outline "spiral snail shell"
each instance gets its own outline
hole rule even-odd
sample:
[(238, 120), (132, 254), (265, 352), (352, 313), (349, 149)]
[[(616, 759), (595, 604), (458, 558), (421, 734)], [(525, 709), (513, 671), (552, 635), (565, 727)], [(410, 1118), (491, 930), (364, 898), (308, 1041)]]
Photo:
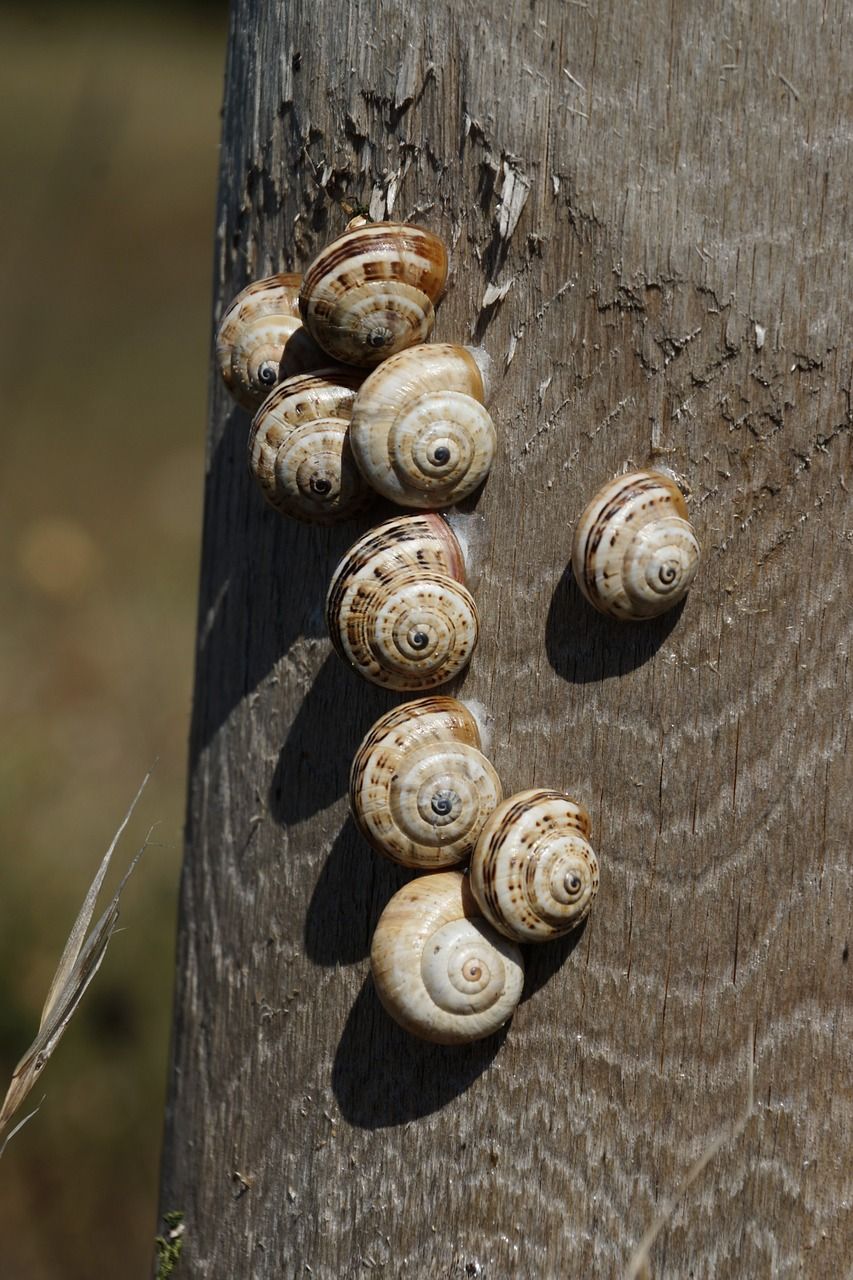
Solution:
[(404, 348), (427, 340), (434, 324), (434, 306), (442, 295), (447, 273), (447, 255), (442, 241), (432, 233), (420, 227), (387, 222), (367, 223), (355, 218), (344, 233), (323, 250), (307, 269), (300, 294), (300, 311), (309, 333), (335, 360), (364, 367), (376, 364)]
[(357, 371), (336, 366), (285, 380), (268, 396), (253, 419), (248, 440), (248, 465), (269, 503), (283, 513), (305, 521), (326, 524), (347, 519), (367, 505), (373, 494), (353, 461), (349, 440), (350, 413), (362, 375)]
[(598, 610), (623, 621), (652, 618), (674, 606), (687, 592), (698, 568), (700, 547), (689, 521), (684, 497), (677, 483), (666, 473), (641, 471), (614, 478), (602, 487), (583, 512), (574, 533), (572, 555), (574, 579), (589, 602)]
[(485, 396), (484, 379), (475, 352), (447, 344), (426, 344), (408, 348), (387, 359), (367, 377), (357, 396), (353, 410), (351, 442), (357, 464), (370, 485), (388, 499), (403, 506), (434, 509), (460, 501), (484, 481), (491, 466), (496, 446), (495, 426), (484, 405)]
[(438, 515), (397, 516), (371, 530), (356, 541), (336, 569), (327, 595), (326, 616), (332, 642), (341, 656), (370, 681), (396, 690), (426, 690), (447, 682), (467, 665), (478, 639), (479, 621), (476, 606), (464, 583), (464, 564), (459, 544), (446, 522)]
[(545, 941), (571, 931), (586, 917), (599, 887), (599, 872), (597, 858), (589, 843), (590, 821), (585, 809), (560, 792), (547, 790), (526, 790), (506, 800), (492, 813), (481, 831), (470, 867), (471, 889), (486, 919), (503, 934), (524, 942)]
[(509, 1020), (522, 995), (523, 967), (519, 949), (495, 932), (481, 916), (464, 875), (458, 872), (439, 872), (417, 878), (397, 892), (386, 906), (378, 922), (371, 946), (371, 970), (379, 999), (392, 1018), (413, 1035), (442, 1044), (459, 1044), (477, 1040), (494, 1033)]
[(234, 298), (222, 317), (216, 337), (216, 358), (220, 372), (229, 391), (242, 407), (252, 410), (258, 406), (282, 378), (327, 364), (327, 358), (302, 326), (298, 301), (302, 277), (297, 274), (279, 274), (253, 282)]
[(468, 860), (484, 822), (502, 798), (502, 788), (494, 768), (482, 753), (477, 722), (465, 706), (452, 698), (435, 696), (408, 703), (385, 714), (369, 730), (354, 759), (350, 776), (350, 809), (363, 836), (376, 851), (405, 866), (427, 871), (449, 866)]

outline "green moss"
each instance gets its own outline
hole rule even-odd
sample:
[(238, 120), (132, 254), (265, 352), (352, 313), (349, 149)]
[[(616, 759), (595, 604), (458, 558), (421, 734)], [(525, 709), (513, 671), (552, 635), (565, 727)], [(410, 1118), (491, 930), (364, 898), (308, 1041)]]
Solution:
[(156, 1280), (167, 1280), (173, 1273), (180, 1259), (183, 1245), (183, 1211), (170, 1211), (165, 1214), (163, 1219), (166, 1229), (165, 1235), (155, 1237), (157, 1269), (156, 1274)]

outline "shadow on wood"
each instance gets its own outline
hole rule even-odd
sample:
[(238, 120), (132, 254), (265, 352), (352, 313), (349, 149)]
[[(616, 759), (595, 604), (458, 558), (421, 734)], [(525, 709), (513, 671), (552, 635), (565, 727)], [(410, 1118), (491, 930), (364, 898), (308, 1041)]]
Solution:
[(332, 1087), (346, 1121), (359, 1128), (376, 1129), (404, 1124), (433, 1113), (464, 1092), (489, 1067), (507, 1036), (510, 1023), (492, 1036), (468, 1046), (442, 1046), (419, 1040), (398, 1027), (382, 1008), (369, 976), (354, 1003), (338, 1046), (333, 1067)]
[(362, 959), (369, 953), (371, 938), (379, 916), (390, 897), (415, 874), (381, 857), (372, 850), (359, 833), (352, 818), (348, 816), (335, 840), (317, 881), (306, 915), (305, 928), (305, 945), (308, 956), (316, 963), (330, 966), (353, 963)]
[(570, 563), (563, 574), (553, 595), (546, 622), (546, 649), (550, 665), (559, 676), (569, 682), (582, 684), (627, 674), (651, 660), (677, 624), (687, 599), (659, 617), (635, 623), (619, 621), (597, 612), (584, 598), (575, 581)]
[[(524, 1003), (549, 982), (552, 977), (559, 972), (582, 940), (589, 920), (584, 920), (577, 929), (566, 935), (551, 942), (542, 944), (533, 944), (522, 948), (525, 970), (524, 986), (520, 1003)], [(571, 964), (561, 976), (561, 981), (575, 981), (575, 966)]]
[(269, 797), (270, 811), (281, 825), (299, 822), (328, 807), (346, 793), (352, 760), (364, 736), (375, 721), (399, 700), (398, 695), (362, 680), (335, 652), (327, 656), (299, 708), (281, 750), (271, 784)]
[[(204, 747), (246, 696), (253, 692), (300, 637), (318, 638), (326, 634), (324, 615), (325, 593), (332, 574), (347, 549), (376, 516), (367, 512), (361, 519), (326, 528), (308, 525), (284, 517), (266, 504), (246, 471), (246, 444), (250, 418), (245, 412), (234, 407), (212, 457), (207, 483), (206, 538), (216, 545), (216, 554), (205, 559), (200, 587), (198, 677), (206, 698), (196, 706), (192, 754)], [(222, 664), (221, 653), (228, 652), (236, 659)]]

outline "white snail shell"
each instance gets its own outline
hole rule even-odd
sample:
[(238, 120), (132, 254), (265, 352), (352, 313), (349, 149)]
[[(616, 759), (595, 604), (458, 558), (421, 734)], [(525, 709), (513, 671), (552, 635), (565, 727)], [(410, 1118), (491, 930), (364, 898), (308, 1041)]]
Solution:
[(324, 524), (344, 520), (365, 507), (373, 496), (353, 460), (348, 435), (353, 401), (362, 377), (358, 371), (335, 366), (285, 380), (268, 396), (253, 419), (248, 440), (249, 466), (268, 501), (279, 511), (299, 519)]
[(279, 274), (253, 282), (237, 295), (223, 315), (216, 337), (216, 359), (221, 374), (230, 393), (245, 408), (252, 410), (258, 406), (282, 378), (329, 363), (326, 356), (303, 329), (298, 301), (302, 278), (299, 274)]
[(519, 793), (500, 804), (483, 826), (470, 866), (471, 889), (486, 919), (505, 935), (526, 942), (545, 941), (571, 931), (587, 916), (598, 889), (599, 871), (597, 858), (589, 843), (590, 823), (586, 809), (558, 791), (532, 789)]
[(426, 514), (396, 517), (372, 529), (355, 542), (337, 568), (329, 588), (326, 605), (326, 617), (332, 641), (340, 655), (368, 680), (386, 687), (403, 690), (427, 690), (449, 681), (468, 664), (478, 639), (479, 621), (476, 606), (464, 583), (464, 563), (459, 543), (441, 516)]
[(483, 377), (474, 354), (461, 347), (444, 344), (426, 344), (408, 348), (389, 358), (368, 376), (357, 395), (352, 417), (351, 442), (357, 464), (371, 486), (392, 501), (404, 506), (431, 509), (454, 504), (475, 490), (485, 479), (491, 467), (496, 445), (495, 425), (484, 406), (485, 392)]
[(449, 866), (468, 860), (484, 822), (502, 798), (502, 787), (493, 767), (483, 754), (477, 722), (465, 706), (452, 698), (436, 696), (401, 705), (380, 718), (368, 732), (354, 759), (350, 776), (350, 809), (361, 832), (376, 851), (405, 866), (427, 871)]
[(366, 223), (357, 218), (340, 237), (325, 248), (306, 271), (299, 299), (303, 320), (312, 337), (337, 361), (362, 366), (375, 365), (401, 349), (427, 340), (434, 324), (434, 306), (442, 295), (447, 273), (447, 255), (442, 241), (432, 233), (416, 226), (393, 223)]
[(603, 486), (587, 506), (578, 523), (573, 539), (572, 562), (575, 580), (588, 601), (601, 612), (623, 620), (647, 619), (661, 614), (680, 601), (687, 592), (698, 568), (700, 548), (689, 520), (684, 497), (677, 483), (666, 473), (641, 471), (617, 477)]
[(519, 949), (495, 932), (481, 916), (464, 874), (450, 871), (418, 877), (395, 894), (380, 917), (371, 946), (371, 970), (379, 998), (388, 1013), (411, 1034), (437, 1043), (454, 1044), (476, 1041), (495, 1032), (509, 1020), (522, 995), (523, 967)]

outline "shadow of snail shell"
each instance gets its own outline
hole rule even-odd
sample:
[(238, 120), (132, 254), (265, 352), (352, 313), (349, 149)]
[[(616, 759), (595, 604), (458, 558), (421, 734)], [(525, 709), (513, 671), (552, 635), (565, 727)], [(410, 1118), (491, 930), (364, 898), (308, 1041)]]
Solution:
[(589, 843), (590, 821), (585, 809), (560, 792), (545, 790), (527, 790), (507, 799), (494, 811), (482, 829), (470, 866), (471, 888), (485, 918), (503, 934), (524, 942), (547, 941), (573, 930), (586, 917), (599, 887), (599, 870), (596, 856)]
[(301, 315), (310, 334), (335, 360), (361, 366), (375, 365), (403, 348), (426, 341), (434, 324), (434, 307), (443, 292), (447, 273), (447, 253), (439, 237), (420, 227), (394, 223), (367, 223), (355, 218), (344, 233), (323, 250), (306, 271), (300, 295)]
[(463, 704), (449, 697), (434, 696), (402, 705), (380, 718), (368, 732), (354, 759), (350, 776), (350, 808), (361, 833), (376, 851), (407, 867), (430, 871), (468, 860), (484, 822), (502, 798), (502, 786), (492, 765), (481, 752), (480, 734), (475, 719)]
[(368, 376), (357, 395), (353, 413), (351, 440), (356, 462), (370, 485), (390, 500), (403, 506), (434, 509), (458, 502), (482, 484), (491, 467), (496, 445), (496, 429), (484, 405), (486, 397), (483, 374), (473, 351), (446, 344), (426, 344), (407, 349), (388, 359)]
[(464, 585), (464, 564), (460, 546), (446, 522), (438, 514), (399, 516), (372, 529), (356, 541), (340, 563), (331, 582), (326, 603), (326, 617), (332, 641), (338, 653), (362, 675), (374, 683), (398, 690), (426, 690), (447, 682), (468, 664), (478, 639), (479, 621), (475, 602)]
[(345, 520), (368, 504), (373, 494), (354, 463), (348, 436), (352, 407), (361, 378), (360, 372), (337, 366), (283, 381), (267, 398), (253, 419), (248, 440), (249, 467), (269, 503), (281, 512), (298, 519), (324, 524)]
[(573, 539), (572, 563), (575, 580), (588, 601), (599, 611), (621, 620), (637, 620), (658, 616), (679, 602), (689, 589), (698, 567), (701, 550), (689, 520), (683, 493), (673, 478), (661, 472), (642, 471), (614, 478), (601, 488), (580, 517)]
[(519, 949), (495, 932), (481, 916), (464, 875), (459, 872), (439, 872), (415, 879), (392, 896), (378, 922), (371, 946), (371, 970), (379, 999), (392, 1018), (413, 1035), (442, 1044), (467, 1043), (493, 1034), (509, 1020), (522, 995), (523, 967)]
[(282, 378), (327, 364), (327, 358), (302, 326), (298, 302), (302, 277), (297, 274), (280, 274), (255, 281), (237, 295), (223, 315), (216, 337), (216, 359), (221, 374), (230, 393), (242, 407), (252, 410), (258, 406)]

